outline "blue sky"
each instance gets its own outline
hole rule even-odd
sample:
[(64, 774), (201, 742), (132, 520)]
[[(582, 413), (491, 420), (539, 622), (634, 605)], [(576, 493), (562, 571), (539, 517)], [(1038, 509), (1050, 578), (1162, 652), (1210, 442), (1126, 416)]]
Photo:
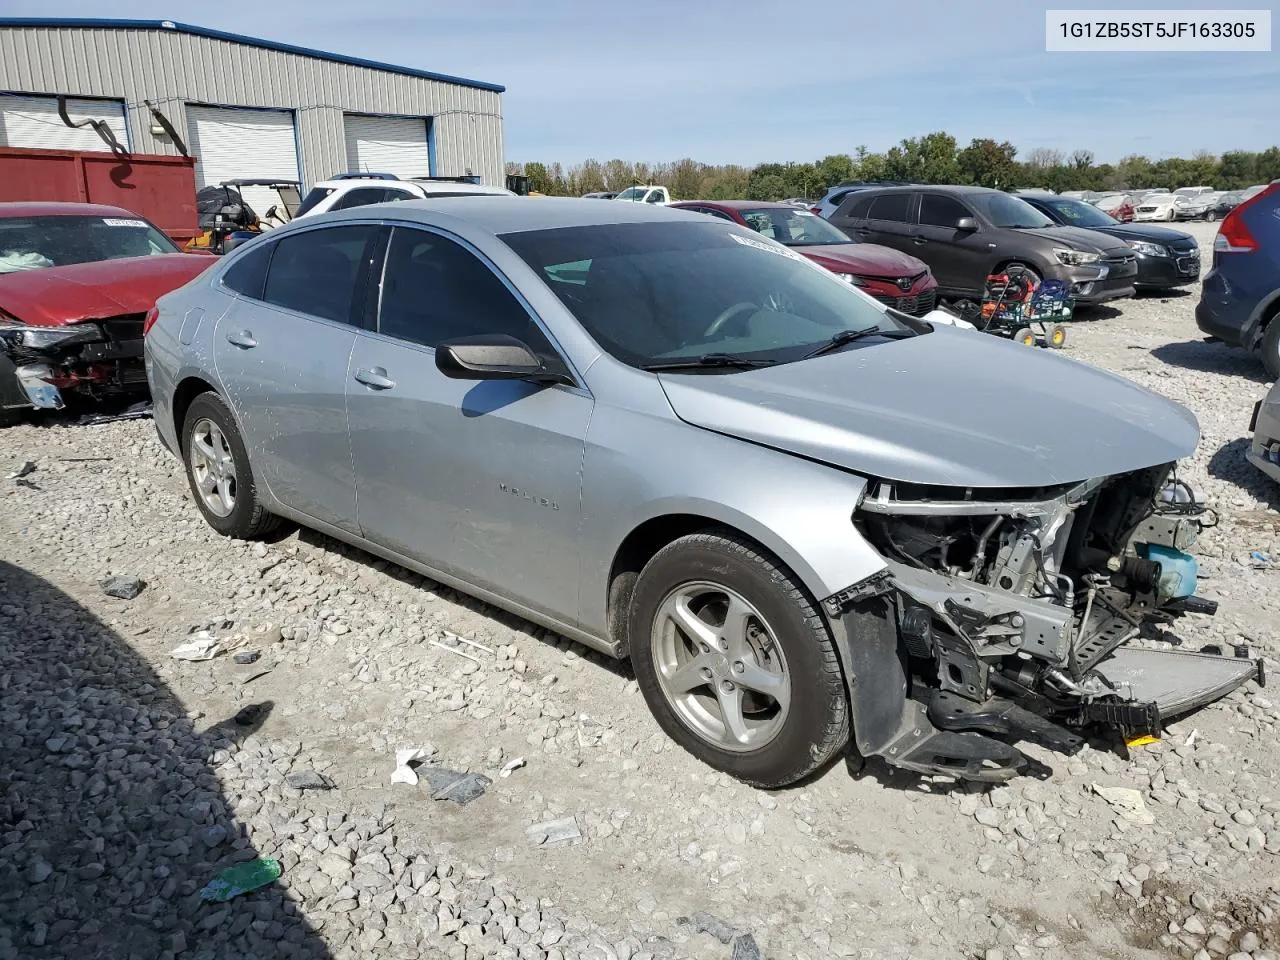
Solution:
[[(1023, 155), (1036, 147), (1092, 150), (1100, 162), (1139, 152), (1155, 158), (1200, 150), (1261, 149), (1280, 141), (1273, 119), (1280, 108), (1280, 64), (1275, 53), (1082, 54), (1044, 52), (1044, 5), (1002, 0), (902, 0), (865, 6), (855, 0), (812, 0), (802, 5), (754, 0), (651, 0), (643, 4), (613, 5), (575, 0), (434, 4), (442, 13), (411, 13), (409, 4), (361, 4), (331, 0), (276, 0), (271, 4), (231, 0), (205, 5), (116, 0), (111, 16), (179, 21), (503, 84), (507, 159), (577, 162), (585, 158), (663, 161), (688, 156), (712, 163), (807, 160), (864, 146), (880, 152), (903, 138), (943, 128), (964, 144), (977, 135), (1011, 140)], [(102, 16), (102, 5), (78, 0), (5, 0), (7, 16)], [(1243, 7), (1197, 0), (1187, 7)], [(1130, 1), (1131, 9), (1157, 6)]]

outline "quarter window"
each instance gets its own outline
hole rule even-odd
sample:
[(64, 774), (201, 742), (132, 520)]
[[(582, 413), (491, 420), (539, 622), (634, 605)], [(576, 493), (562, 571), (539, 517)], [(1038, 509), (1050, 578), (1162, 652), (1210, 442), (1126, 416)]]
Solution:
[(408, 228), (395, 228), (388, 248), (379, 315), (379, 333), (433, 348), (441, 342), (469, 336), (504, 334), (520, 339), (539, 354), (550, 354), (550, 346), (524, 307), (485, 263), (457, 242), (431, 232)]
[(256, 300), (262, 300), (268, 266), (275, 245), (269, 242), (254, 245), (252, 249), (247, 250), (228, 267), (222, 277), (222, 284), (228, 289), (237, 294)]
[(314, 316), (345, 323), (356, 323), (356, 305), (364, 302), (358, 295), (362, 287), (363, 268), (380, 228), (366, 224), (353, 224), (292, 233), (275, 242), (276, 250), (267, 273), (263, 299), (268, 303)]
[(378, 203), (390, 199), (397, 199), (387, 195), (392, 192), (384, 188), (359, 188), (351, 190), (339, 198), (330, 209), (339, 210)]

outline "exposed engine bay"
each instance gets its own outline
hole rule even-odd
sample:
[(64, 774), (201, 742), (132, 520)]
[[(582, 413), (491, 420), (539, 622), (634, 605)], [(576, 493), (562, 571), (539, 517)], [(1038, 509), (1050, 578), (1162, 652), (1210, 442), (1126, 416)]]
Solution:
[[(1265, 683), (1262, 663), (1240, 650), (1228, 656), (1123, 648), (1141, 632), (1189, 614), (1213, 615), (1217, 604), (1196, 596), (1197, 562), (1189, 552), (1201, 530), (1217, 519), (1169, 464), (1063, 487), (1035, 490), (962, 490), (873, 481), (854, 518), (862, 532), (887, 560), (889, 569), (827, 602), (828, 612), (842, 611), (854, 672), (854, 729), (861, 755), (877, 754), (899, 766), (969, 779), (1001, 780), (1039, 766), (1010, 744), (1024, 739), (1068, 754), (1079, 748), (1089, 727), (1108, 726), (1125, 738), (1160, 735), (1163, 720), (1219, 698), (1252, 678)], [(873, 692), (874, 677), (887, 671), (900, 680)]]
[(64, 406), (62, 392), (70, 390), (92, 398), (146, 391), (147, 384), (143, 357), (143, 315), (132, 315), (91, 322), (84, 322), (54, 327), (27, 326), (19, 323), (0, 323), (0, 357), (13, 366), (17, 381), (29, 404), (35, 408), (60, 409)]

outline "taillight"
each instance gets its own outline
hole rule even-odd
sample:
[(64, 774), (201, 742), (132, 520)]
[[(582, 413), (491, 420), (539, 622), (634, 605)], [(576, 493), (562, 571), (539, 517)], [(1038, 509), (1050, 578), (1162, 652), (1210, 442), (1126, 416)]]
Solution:
[(1258, 243), (1244, 222), (1242, 214), (1248, 208), (1260, 200), (1273, 194), (1280, 188), (1280, 183), (1273, 183), (1264, 190), (1233, 208), (1224, 218), (1214, 242), (1214, 251), (1218, 253), (1235, 253), (1252, 252), (1258, 249)]
[(821, 206), (814, 206), (810, 208), (810, 212), (815, 215), (821, 215)]
[(143, 331), (143, 336), (145, 337), (158, 319), (159, 315), (159, 307), (153, 306), (147, 313), (144, 320)]

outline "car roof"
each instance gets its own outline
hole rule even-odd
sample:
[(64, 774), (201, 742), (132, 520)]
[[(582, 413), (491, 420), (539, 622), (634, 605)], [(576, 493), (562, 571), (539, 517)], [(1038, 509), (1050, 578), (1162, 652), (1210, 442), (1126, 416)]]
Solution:
[(471, 198), (447, 197), (412, 200), (362, 206), (300, 219), (299, 223), (314, 223), (318, 220), (333, 221), (369, 217), (371, 211), (381, 211), (400, 219), (419, 219), (425, 223), (433, 223), (436, 215), (447, 216), (450, 220), (466, 223), (495, 235), (562, 228), (632, 223), (706, 221), (704, 217), (690, 211), (642, 203), (603, 203), (586, 198), (536, 197), (477, 196)]
[(737, 199), (731, 200), (680, 201), (672, 206), (681, 207), (687, 204), (694, 204), (737, 211), (763, 209), (773, 209), (796, 210), (801, 209), (794, 204), (774, 201), (757, 201)]
[(135, 219), (146, 219), (135, 213), (117, 206), (72, 202), (38, 201), (18, 201), (16, 202), (0, 202), (0, 218), (43, 216), (92, 216)]
[(318, 182), (315, 186), (332, 189), (373, 187), (374, 188), (389, 188), (398, 185), (413, 185), (428, 191), (437, 190), (453, 193), (476, 193), (484, 195), (509, 195), (513, 192), (502, 188), (460, 181), (406, 178), (401, 179), (345, 177)]

